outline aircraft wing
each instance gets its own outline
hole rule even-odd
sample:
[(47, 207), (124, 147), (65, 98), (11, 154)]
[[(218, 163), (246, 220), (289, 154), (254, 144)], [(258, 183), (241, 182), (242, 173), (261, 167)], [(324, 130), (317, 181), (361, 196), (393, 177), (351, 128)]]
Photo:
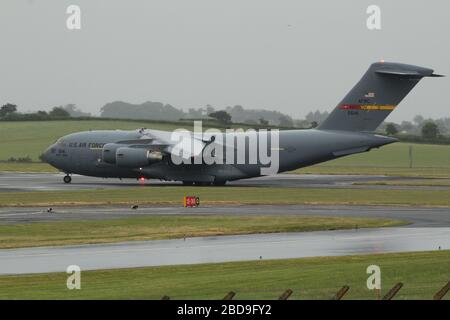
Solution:
[(170, 132), (169, 131), (151, 130), (144, 130), (140, 139), (119, 141), (115, 143), (128, 145), (129, 147), (136, 148), (143, 148), (149, 150), (159, 151), (167, 155), (180, 157), (187, 160), (201, 155), (204, 149), (208, 144), (213, 143), (218, 146), (234, 148), (234, 145), (229, 142), (225, 143), (220, 139), (214, 139), (218, 134), (211, 133), (195, 134), (187, 130)]
[[(143, 140), (151, 140), (151, 144), (139, 144), (143, 147), (148, 148), (154, 148), (164, 153), (184, 158), (185, 159), (189, 159), (193, 157), (201, 155), (204, 147), (206, 146), (207, 142), (201, 140), (194, 136), (193, 132), (185, 131), (173, 132), (154, 130), (145, 130)], [(138, 143), (133, 145), (137, 147)]]

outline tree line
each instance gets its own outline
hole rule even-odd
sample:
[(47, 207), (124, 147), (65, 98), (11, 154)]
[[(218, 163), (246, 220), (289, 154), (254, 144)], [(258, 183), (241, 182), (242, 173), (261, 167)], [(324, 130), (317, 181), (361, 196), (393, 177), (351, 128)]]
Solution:
[(63, 107), (54, 107), (49, 112), (41, 110), (36, 112), (28, 113), (21, 113), (17, 111), (17, 105), (12, 104), (8, 103), (0, 107), (0, 120), (7, 121), (33, 120), (45, 120), (66, 119), (71, 117), (70, 113)]
[(384, 131), (388, 135), (401, 137), (408, 138), (420, 136), (424, 139), (429, 140), (444, 140), (449, 139), (450, 127), (450, 118), (442, 118), (434, 120), (432, 119), (426, 119), (422, 116), (418, 115), (414, 117), (413, 121), (402, 121), (400, 124), (392, 122), (383, 123), (379, 129), (382, 133)]
[[(288, 128), (314, 128), (324, 121), (328, 116), (329, 112), (314, 111), (307, 114), (304, 119), (295, 119), (278, 111), (259, 109), (246, 109), (240, 105), (231, 106), (221, 109), (217, 109), (211, 105), (197, 108), (190, 108), (186, 111), (176, 108), (169, 104), (149, 101), (141, 104), (133, 104), (117, 101), (102, 106), (100, 117), (111, 119), (128, 119), (162, 121), (197, 120), (213, 120), (225, 125), (233, 123), (240, 123), (249, 125), (268, 126), (276, 126)], [(385, 122), (378, 128), (376, 132), (399, 137), (403, 140), (415, 140), (419, 137), (428, 141), (438, 140), (450, 142), (450, 118), (426, 119), (420, 115), (416, 115), (412, 121), (402, 121), (401, 123)], [(54, 107), (47, 111), (42, 110), (29, 113), (18, 112), (18, 107), (14, 104), (8, 103), (0, 107), (0, 120), (4, 121), (37, 120), (59, 120), (73, 118), (93, 118), (91, 114), (82, 111), (75, 104)]]
[(258, 109), (245, 109), (239, 105), (218, 109), (209, 104), (204, 107), (192, 108), (188, 108), (187, 111), (173, 106), (169, 104), (164, 104), (160, 102), (156, 102), (148, 101), (141, 104), (133, 104), (120, 101), (116, 101), (107, 104), (100, 109), (100, 116), (106, 118), (131, 119), (143, 119), (168, 121), (189, 120), (209, 120), (214, 119), (224, 124), (231, 123), (241, 123), (249, 125), (264, 125), (288, 127), (308, 127), (311, 125), (303, 121), (296, 121), (290, 116), (277, 111)]

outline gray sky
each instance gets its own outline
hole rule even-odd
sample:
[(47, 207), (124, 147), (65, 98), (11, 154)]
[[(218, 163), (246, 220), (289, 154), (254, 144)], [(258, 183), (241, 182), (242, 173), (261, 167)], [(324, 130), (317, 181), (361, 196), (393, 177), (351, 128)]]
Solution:
[[(450, 43), (448, 39), (450, 2), (445, 0), (424, 1), (346, 0), (336, 1), (306, 0), (72, 0), (2, 0), (0, 4), (0, 103), (13, 102), (22, 110), (47, 109), (56, 105), (74, 103), (84, 110), (96, 113), (105, 103), (117, 100), (139, 103), (149, 100), (165, 102), (183, 108), (204, 106), (209, 103), (219, 108), (240, 104), (247, 108), (277, 109), (299, 119), (314, 109), (331, 110), (363, 74), (370, 63), (381, 60), (410, 63), (433, 68), (438, 73), (450, 75)], [(407, 97), (388, 119), (394, 121), (409, 120), (419, 113), (428, 117), (450, 117), (450, 102), (438, 98), (450, 91), (450, 77), (423, 80)], [(382, 31), (369, 31), (366, 27), (366, 9), (369, 4), (378, 4), (382, 11)], [(71, 4), (80, 5), (82, 12), (82, 30), (70, 32), (66, 27), (66, 8)]]

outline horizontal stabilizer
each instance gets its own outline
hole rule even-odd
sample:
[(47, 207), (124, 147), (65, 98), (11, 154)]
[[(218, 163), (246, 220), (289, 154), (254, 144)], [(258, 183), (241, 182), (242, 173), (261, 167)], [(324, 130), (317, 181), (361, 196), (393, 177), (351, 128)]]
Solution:
[(443, 77), (443, 75), (435, 74), (434, 75), (433, 70), (429, 69), (412, 70), (404, 69), (383, 69), (383, 68), (375, 71), (375, 73), (383, 75), (390, 75), (402, 77), (422, 78), (423, 77)]

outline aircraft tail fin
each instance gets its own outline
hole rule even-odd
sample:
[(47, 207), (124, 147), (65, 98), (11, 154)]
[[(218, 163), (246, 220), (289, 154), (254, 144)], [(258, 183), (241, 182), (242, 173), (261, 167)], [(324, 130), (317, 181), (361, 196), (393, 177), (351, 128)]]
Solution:
[(361, 79), (337, 106), (323, 123), (319, 125), (318, 129), (325, 130), (364, 131), (374, 131), (423, 77), (440, 77), (441, 75), (434, 74), (432, 69), (425, 68), (406, 64), (382, 62), (378, 62), (371, 65)]

